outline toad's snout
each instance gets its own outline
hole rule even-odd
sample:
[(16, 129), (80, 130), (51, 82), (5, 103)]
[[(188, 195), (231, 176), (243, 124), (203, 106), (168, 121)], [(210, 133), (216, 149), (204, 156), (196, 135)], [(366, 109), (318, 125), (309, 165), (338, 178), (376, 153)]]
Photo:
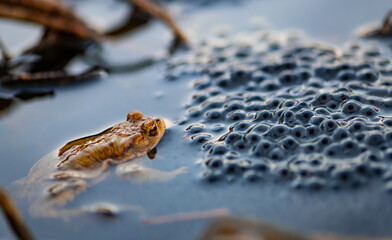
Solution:
[(166, 129), (166, 125), (164, 120), (161, 118), (156, 118), (155, 120), (157, 124), (159, 129), (162, 131), (164, 131)]

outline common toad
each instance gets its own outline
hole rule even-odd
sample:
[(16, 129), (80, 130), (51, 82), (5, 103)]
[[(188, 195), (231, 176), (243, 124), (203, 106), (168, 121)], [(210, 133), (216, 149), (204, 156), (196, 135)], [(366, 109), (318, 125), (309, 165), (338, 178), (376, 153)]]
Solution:
[[(48, 154), (35, 164), (30, 171), (28, 176), (13, 183), (11, 190), (17, 188), (19, 197), (24, 197), (33, 202), (30, 208), (30, 213), (35, 216), (48, 217), (55, 217), (60, 216), (65, 217), (96, 209), (89, 207), (77, 209), (58, 209), (79, 194), (84, 191), (90, 186), (104, 179), (108, 175), (102, 173), (112, 164), (126, 163), (120, 165), (116, 172), (122, 178), (126, 178), (137, 181), (153, 181), (170, 180), (176, 175), (184, 173), (186, 169), (182, 168), (169, 172), (163, 172), (158, 170), (145, 168), (137, 164), (135, 159), (155, 150), (155, 147), (161, 139), (165, 132), (166, 126), (163, 118), (149, 117), (144, 117), (140, 111), (131, 111), (127, 116), (127, 120), (111, 127), (100, 133), (71, 141), (58, 150)], [(131, 206), (126, 206), (125, 209), (136, 209)], [(41, 190), (45, 190), (44, 195)]]

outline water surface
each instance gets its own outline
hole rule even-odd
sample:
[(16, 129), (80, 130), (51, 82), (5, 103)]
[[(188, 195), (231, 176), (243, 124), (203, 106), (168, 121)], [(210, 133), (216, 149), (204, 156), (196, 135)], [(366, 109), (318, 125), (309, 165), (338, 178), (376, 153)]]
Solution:
[[(180, 176), (170, 183), (135, 184), (118, 180), (113, 174), (106, 180), (78, 196), (68, 207), (74, 207), (96, 202), (139, 205), (147, 209), (143, 216), (130, 212), (122, 213), (118, 218), (108, 219), (91, 216), (85, 216), (67, 221), (59, 219), (37, 219), (29, 216), (27, 203), (22, 200), (17, 201), (29, 227), (37, 239), (68, 239), (72, 238), (119, 239), (196, 239), (208, 221), (194, 221), (151, 226), (144, 226), (139, 221), (144, 217), (226, 207), (235, 215), (250, 216), (284, 225), (291, 228), (306, 231), (378, 236), (392, 236), (390, 197), (376, 181), (356, 190), (309, 192), (296, 191), (284, 184), (266, 184), (252, 185), (239, 183), (211, 185), (202, 184), (198, 178), (201, 167), (194, 163), (203, 156), (184, 139), (183, 125), (170, 128), (158, 146), (158, 155), (154, 161), (145, 158), (145, 166), (165, 170), (172, 170), (185, 165), (189, 170), (187, 175)], [(163, 64), (158, 64), (133, 73), (113, 74), (97, 81), (81, 85), (55, 88), (55, 96), (21, 103), (0, 118), (0, 184), (5, 186), (26, 175), (31, 166), (43, 156), (72, 139), (100, 131), (117, 122), (123, 121), (130, 110), (141, 110), (146, 116), (155, 115), (174, 121), (185, 113), (184, 105), (189, 99), (191, 90), (190, 82), (186, 80), (170, 82), (163, 79)], [(177, 18), (182, 26), (195, 38), (207, 37), (218, 26), (226, 25), (232, 32), (240, 32), (251, 28), (252, 17), (263, 17), (273, 29), (280, 30), (291, 28), (300, 29), (312, 38), (339, 45), (354, 36), (353, 31), (359, 26), (374, 21), (380, 21), (390, 6), (387, 1), (313, 1), (307, 0), (283, 1), (266, 1), (222, 2), (206, 7), (195, 6), (185, 2), (171, 4), (171, 9), (178, 11)], [(165, 26), (156, 22), (132, 36), (125, 36), (117, 41), (103, 43), (105, 56), (115, 63), (133, 61), (162, 49), (169, 44), (170, 35)], [(39, 28), (11, 23), (1, 21), (0, 32), (6, 43), (15, 52), (38, 36)], [(0, 239), (14, 239), (1, 217), (0, 224)], [(10, 92), (2, 89), (5, 94)]]

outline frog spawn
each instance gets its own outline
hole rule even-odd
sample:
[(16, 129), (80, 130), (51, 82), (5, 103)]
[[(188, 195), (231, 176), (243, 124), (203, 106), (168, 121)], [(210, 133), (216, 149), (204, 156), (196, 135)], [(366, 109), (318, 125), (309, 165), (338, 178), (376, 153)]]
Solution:
[(187, 117), (180, 120), (178, 124), (187, 125), (186, 131), (192, 145), (204, 151), (203, 165), (207, 168), (200, 176), (208, 182), (244, 180), (248, 182), (279, 181), (289, 181), (294, 188), (320, 189), (326, 187), (337, 189), (349, 187), (359, 187), (371, 178), (383, 179), (390, 190), (392, 185), (392, 93), (390, 89), (392, 82), (388, 77), (392, 75), (392, 67), (390, 58), (383, 56), (381, 50), (362, 43), (349, 43), (343, 51), (318, 43), (311, 43), (296, 35), (269, 31), (261, 29), (249, 34), (244, 38), (219, 36), (204, 41), (185, 57), (181, 56), (168, 63), (167, 78), (171, 80), (178, 80), (185, 76), (193, 76), (193, 94), (187, 106)]

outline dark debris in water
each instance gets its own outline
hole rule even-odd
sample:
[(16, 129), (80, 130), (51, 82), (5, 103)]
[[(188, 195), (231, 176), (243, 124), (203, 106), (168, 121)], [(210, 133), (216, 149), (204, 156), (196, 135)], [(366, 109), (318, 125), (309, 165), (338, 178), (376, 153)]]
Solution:
[(53, 90), (49, 89), (50, 90), (46, 90), (42, 89), (44, 90), (22, 90), (15, 92), (13, 96), (11, 97), (1, 96), (0, 94), (0, 115), (5, 111), (12, 107), (13, 107), (18, 100), (24, 101), (28, 101), (33, 99), (47, 97), (53, 97), (55, 94)]
[(367, 37), (384, 38), (388, 38), (392, 37), (392, 10), (390, 10), (386, 15), (381, 26), (367, 26), (363, 27), (360, 29), (359, 34), (363, 37)]
[(389, 187), (392, 183), (392, 93), (392, 68), (391, 59), (383, 54), (379, 48), (362, 43), (350, 43), (342, 50), (324, 44), (311, 42), (293, 33), (277, 33), (261, 29), (249, 34), (233, 37), (219, 36), (202, 42), (189, 54), (174, 59), (167, 64), (167, 78), (171, 80), (180, 80), (183, 75), (194, 76), (193, 87), (194, 91), (187, 106), (187, 116), (178, 124), (187, 124), (185, 128), (191, 144), (205, 152), (203, 161), (205, 169), (201, 175), (208, 182), (243, 180), (249, 182), (278, 181), (288, 181), (295, 189), (355, 188), (364, 184), (371, 178), (383, 179)]

